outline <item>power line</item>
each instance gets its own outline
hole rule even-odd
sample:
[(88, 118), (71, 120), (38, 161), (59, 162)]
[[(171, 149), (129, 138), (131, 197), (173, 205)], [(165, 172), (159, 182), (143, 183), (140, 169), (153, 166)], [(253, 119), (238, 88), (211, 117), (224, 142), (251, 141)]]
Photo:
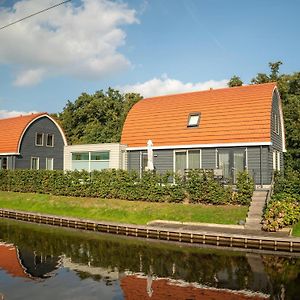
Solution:
[(0, 27), (0, 30), (4, 29), (15, 24), (20, 22), (24, 20), (32, 17), (47, 11), (57, 7), (64, 4), (68, 2), (70, 2), (73, 0), (67, 0), (62, 2), (47, 8), (32, 14), (15, 21), (6, 25), (2, 27)]

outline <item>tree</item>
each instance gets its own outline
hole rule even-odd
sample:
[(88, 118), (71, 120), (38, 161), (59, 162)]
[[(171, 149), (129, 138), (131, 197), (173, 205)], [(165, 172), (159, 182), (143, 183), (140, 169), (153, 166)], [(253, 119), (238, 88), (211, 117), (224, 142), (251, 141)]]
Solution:
[(234, 75), (229, 81), (227, 85), (229, 86), (227, 87), (231, 87), (242, 86), (243, 84), (243, 82), (239, 76)]
[(74, 103), (68, 101), (62, 112), (59, 115), (59, 119), (65, 131), (69, 143), (72, 144), (95, 143), (100, 143), (119, 142), (121, 137), (122, 128), (127, 115), (132, 106), (142, 98), (140, 95), (132, 93), (123, 95), (119, 93), (119, 91), (109, 88), (107, 92), (99, 91), (92, 95), (83, 92), (76, 100)]

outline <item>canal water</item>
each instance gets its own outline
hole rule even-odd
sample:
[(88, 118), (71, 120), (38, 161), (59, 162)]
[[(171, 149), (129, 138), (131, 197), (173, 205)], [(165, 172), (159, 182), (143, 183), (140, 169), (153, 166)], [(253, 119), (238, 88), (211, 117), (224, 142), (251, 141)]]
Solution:
[(25, 223), (16, 221), (0, 219), (0, 300), (25, 299), (36, 300), (59, 299), (128, 299), (133, 300), (156, 299), (216, 299), (228, 300), (243, 299), (300, 299), (300, 258), (287, 255), (283, 256), (219, 250), (207, 248), (187, 247), (174, 244), (154, 242), (114, 236), (90, 232), (85, 232)]

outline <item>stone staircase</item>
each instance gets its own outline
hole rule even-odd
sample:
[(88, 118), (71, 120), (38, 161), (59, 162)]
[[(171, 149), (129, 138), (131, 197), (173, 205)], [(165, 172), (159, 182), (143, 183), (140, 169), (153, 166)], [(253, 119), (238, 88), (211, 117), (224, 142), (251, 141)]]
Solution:
[(262, 225), (261, 224), (261, 223), (263, 212), (266, 202), (269, 191), (267, 190), (258, 190), (254, 191), (246, 220), (245, 227), (245, 229), (254, 230), (261, 230)]

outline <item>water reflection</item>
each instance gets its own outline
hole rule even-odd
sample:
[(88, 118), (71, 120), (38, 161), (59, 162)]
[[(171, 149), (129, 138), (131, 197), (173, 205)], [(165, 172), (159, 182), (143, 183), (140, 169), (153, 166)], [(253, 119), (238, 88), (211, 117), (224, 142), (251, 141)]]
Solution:
[(2, 292), (9, 299), (42, 299), (53, 299), (54, 289), (58, 299), (198, 299), (296, 299), (300, 292), (300, 260), (296, 258), (265, 255), (259, 255), (207, 249), (191, 248), (184, 248), (171, 244), (163, 244), (146, 242), (85, 232), (78, 232), (23, 223), (12, 221), (0, 220), (0, 300)]

